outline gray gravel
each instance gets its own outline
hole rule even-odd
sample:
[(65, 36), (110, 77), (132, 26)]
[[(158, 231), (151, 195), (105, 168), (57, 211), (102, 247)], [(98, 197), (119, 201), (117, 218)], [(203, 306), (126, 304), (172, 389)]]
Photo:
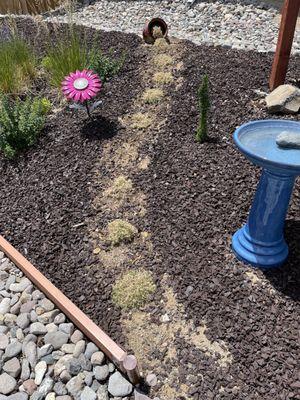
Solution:
[[(221, 0), (217, 1), (169, 0), (101, 0), (89, 5), (83, 6), (74, 13), (73, 18), (76, 23), (104, 30), (114, 30), (141, 34), (146, 21), (156, 16), (162, 16), (169, 25), (171, 36), (191, 40), (197, 44), (204, 43), (226, 46), (239, 49), (255, 50), (259, 52), (274, 52), (277, 40), (279, 23), (279, 13), (276, 9), (256, 1)], [(293, 53), (300, 53), (300, 33), (298, 28), (294, 44)], [(57, 21), (67, 22), (68, 18), (65, 14), (47, 18)]]
[(17, 400), (73, 400), (92, 400), (113, 398), (117, 392), (119, 400), (129, 396), (133, 389), (132, 385), (117, 371), (94, 343), (88, 341), (80, 331), (56, 308), (54, 304), (35, 288), (29, 280), (0, 252), (0, 284), (5, 290), (0, 290), (0, 399)]

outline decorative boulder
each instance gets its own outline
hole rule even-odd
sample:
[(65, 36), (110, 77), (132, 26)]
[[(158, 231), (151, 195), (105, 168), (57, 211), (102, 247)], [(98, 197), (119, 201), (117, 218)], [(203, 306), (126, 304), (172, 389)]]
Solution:
[(278, 87), (268, 95), (266, 97), (266, 103), (269, 113), (285, 113), (294, 114), (298, 112), (300, 108), (300, 89), (294, 86), (290, 85), (282, 85)]

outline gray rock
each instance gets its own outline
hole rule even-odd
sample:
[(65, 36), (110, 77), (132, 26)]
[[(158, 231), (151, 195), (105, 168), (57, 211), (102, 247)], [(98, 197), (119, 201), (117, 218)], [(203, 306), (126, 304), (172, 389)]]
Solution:
[(21, 313), (31, 313), (29, 312), (33, 311), (33, 307), (34, 308), (36, 303), (34, 303), (36, 302), (31, 300), (21, 305), (20, 310)]
[(11, 292), (23, 292), (27, 287), (31, 285), (31, 283), (29, 279), (25, 277), (23, 277), (19, 283), (12, 283), (9, 288)]
[(16, 341), (14, 342), (12, 342), (6, 347), (5, 352), (3, 356), (3, 361), (5, 361), (18, 355), (22, 350), (22, 346), (20, 342)]
[(300, 89), (294, 86), (290, 85), (281, 85), (266, 96), (266, 103), (268, 111), (272, 113), (282, 112), (283, 113), (290, 113), (294, 114), (298, 112), (300, 108)]
[(57, 395), (56, 400), (72, 400), (71, 396), (65, 395), (63, 396), (58, 396)]
[(151, 373), (147, 375), (145, 380), (147, 384), (151, 387), (153, 387), (157, 385), (158, 380), (156, 375), (152, 373)]
[(114, 396), (117, 397), (124, 397), (128, 395), (132, 392), (133, 387), (131, 383), (129, 382), (122, 376), (120, 372), (117, 371), (111, 375), (109, 379), (108, 388), (109, 393)]
[(17, 317), (16, 315), (9, 313), (8, 313), (4, 315), (4, 324), (8, 326), (9, 327), (13, 327), (15, 325)]
[(83, 368), (82, 367), (80, 360), (79, 360), (75, 358), (71, 358), (69, 362), (68, 369), (69, 373), (73, 376), (76, 375), (81, 372)]
[(109, 374), (109, 369), (107, 365), (102, 365), (104, 366), (97, 366), (93, 368), (94, 375), (97, 380), (102, 381), (106, 380)]
[(48, 364), (46, 365), (51, 365), (55, 363), (55, 361), (52, 355), (53, 354), (50, 354), (46, 355), (40, 358), (42, 359), (39, 360), (44, 361)]
[(68, 383), (66, 385), (68, 392), (75, 400), (79, 400), (80, 398), (80, 394), (83, 388), (84, 384), (84, 375), (79, 374), (79, 375), (76, 376), (70, 379)]
[(67, 394), (67, 390), (65, 384), (61, 383), (63, 382), (57, 381), (59, 382), (56, 382), (53, 389), (56, 394), (59, 395), (65, 395)]
[(30, 400), (42, 400), (43, 398), (43, 394), (38, 391), (36, 391), (31, 395)]
[(18, 392), (13, 394), (8, 397), (8, 400), (27, 400), (28, 398), (28, 394), (24, 392)]
[(94, 379), (92, 383), (91, 388), (93, 391), (97, 392), (98, 388), (99, 390), (100, 385), (99, 381), (95, 379)]
[(94, 365), (102, 365), (104, 361), (105, 357), (103, 353), (100, 351), (96, 351), (98, 352), (93, 353), (91, 357), (91, 364)]
[(91, 386), (91, 385), (93, 381), (93, 372), (88, 371), (84, 371), (85, 377), (85, 383), (87, 386)]
[(44, 298), (45, 297), (43, 293), (38, 290), (34, 290), (32, 293), (32, 299), (36, 301)]
[(24, 354), (27, 359), (28, 360), (31, 367), (33, 368), (36, 366), (37, 358), (37, 349), (36, 345), (32, 340), (25, 345)]
[(42, 381), (47, 370), (47, 364), (45, 361), (41, 361), (37, 363), (35, 367), (35, 383), (36, 385), (40, 385)]
[(30, 375), (30, 369), (28, 360), (25, 357), (22, 361), (21, 376), (21, 380), (24, 381), (29, 379)]
[(134, 400), (151, 400), (148, 396), (144, 394), (137, 390), (134, 390)]
[(18, 377), (21, 371), (21, 366), (19, 361), (18, 358), (15, 357), (5, 362), (3, 366), (3, 371), (7, 373), (13, 377), (16, 378)]
[(61, 323), (59, 326), (59, 330), (69, 335), (69, 336), (72, 335), (72, 334), (74, 330), (74, 325), (71, 323)]
[(86, 347), (85, 353), (84, 353), (86, 357), (86, 358), (91, 359), (92, 354), (100, 350), (98, 348), (95, 344), (91, 342), (89, 342)]
[(39, 392), (43, 394), (43, 397), (47, 397), (46, 396), (52, 389), (54, 385), (54, 382), (52, 378), (48, 377), (46, 377), (42, 382), (38, 389)]
[[(1, 349), (5, 350), (8, 345), (9, 341), (8, 337), (5, 334), (1, 333), (0, 336), (0, 349)], [(7, 327), (4, 328), (8, 329)]]
[(48, 324), (46, 326), (47, 332), (56, 332), (58, 330), (58, 326), (53, 323), (55, 322)]
[(56, 400), (56, 396), (54, 392), (50, 392), (52, 393), (48, 393), (45, 399), (46, 400)]
[(67, 343), (63, 345), (62, 344), (61, 350), (65, 353), (69, 354), (73, 354), (73, 353), (75, 349), (75, 344), (71, 343)]
[(71, 339), (71, 342), (75, 344), (81, 340), (83, 339), (83, 333), (81, 331), (77, 330), (75, 330), (70, 339)]
[(276, 140), (276, 144), (280, 147), (290, 149), (300, 149), (300, 133), (298, 133), (288, 132), (284, 131), (277, 136)]
[(69, 366), (69, 363), (72, 358), (72, 355), (66, 355), (62, 357), (61, 357), (55, 365), (54, 368), (54, 374), (55, 376), (59, 376), (63, 371), (68, 370)]
[(79, 361), (83, 370), (87, 371), (91, 371), (92, 370), (92, 366), (90, 360), (87, 359), (84, 354), (80, 354), (78, 358)]
[(46, 311), (52, 311), (55, 307), (53, 303), (49, 300), (47, 298), (43, 298), (39, 303), (40, 306)]
[(5, 314), (9, 312), (10, 308), (10, 298), (3, 298), (1, 302), (0, 303), (0, 314)]
[(83, 390), (80, 397), (80, 400), (96, 400), (97, 396), (96, 394), (90, 387), (86, 386)]
[(55, 309), (54, 310), (47, 312), (44, 313), (40, 315), (38, 315), (37, 320), (42, 323), (44, 324), (48, 324), (54, 321), (56, 317), (59, 312), (59, 310)]
[(30, 333), (36, 335), (43, 335), (47, 333), (47, 330), (45, 326), (40, 322), (35, 322), (31, 324), (30, 329)]
[(60, 348), (62, 345), (67, 343), (68, 341), (69, 336), (63, 332), (59, 331), (55, 332), (49, 332), (45, 335), (44, 339), (45, 343), (46, 344), (50, 343), (53, 347), (55, 350)]
[(30, 322), (29, 314), (27, 313), (22, 313), (18, 315), (17, 318), (16, 322), (18, 326), (22, 329), (24, 329), (28, 327)]
[(76, 343), (75, 348), (73, 354), (76, 358), (85, 351), (85, 348), (86, 344), (84, 340), (80, 340)]
[(37, 349), (37, 355), (38, 359), (39, 359), (45, 356), (50, 354), (53, 350), (53, 346), (50, 344), (46, 344), (40, 348)]
[(63, 383), (67, 383), (71, 378), (71, 377), (70, 373), (66, 370), (65, 370), (61, 372), (60, 377), (60, 378)]
[(61, 313), (60, 313), (58, 314), (57, 314), (54, 320), (54, 323), (58, 325), (64, 323), (66, 319), (65, 315)]
[(6, 395), (10, 393), (15, 389), (17, 385), (17, 381), (11, 376), (4, 372), (0, 376), (0, 393)]

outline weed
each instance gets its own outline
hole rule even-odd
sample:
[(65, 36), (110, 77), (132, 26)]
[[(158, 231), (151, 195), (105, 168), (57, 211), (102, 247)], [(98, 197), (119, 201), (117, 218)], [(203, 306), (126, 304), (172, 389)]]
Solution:
[(173, 76), (171, 72), (156, 72), (153, 77), (153, 81), (158, 84), (162, 85), (166, 84), (170, 84), (173, 80)]
[(21, 88), (27, 85), (30, 80), (35, 74), (35, 58), (32, 50), (26, 42), (13, 33), (13, 36), (7, 41), (0, 42), (0, 90), (5, 93), (14, 94), (19, 93)]
[(115, 284), (113, 288), (112, 295), (112, 301), (120, 307), (127, 310), (129, 309), (138, 308), (142, 307), (149, 299), (149, 297), (156, 291), (156, 286), (153, 280), (151, 273), (147, 271), (141, 269), (139, 270), (126, 272)]
[(46, 99), (41, 99), (37, 98), (33, 100), (28, 97), (23, 101), (19, 99), (13, 101), (8, 99), (7, 95), (1, 95), (0, 100), (0, 147), (6, 157), (13, 158), (18, 152), (31, 146), (35, 143), (38, 135), (44, 126), (46, 115), (49, 111), (51, 106), (50, 102)]
[(174, 60), (173, 60), (172, 56), (165, 54), (158, 54), (154, 59), (154, 64), (159, 67), (163, 68), (173, 63)]
[(123, 52), (120, 58), (113, 58), (113, 51), (111, 48), (107, 56), (100, 51), (96, 51), (94, 48), (90, 53), (89, 58), (89, 68), (95, 71), (100, 77), (103, 83), (104, 83), (110, 78), (116, 75), (120, 71), (123, 66), (127, 53)]
[(200, 114), (199, 122), (198, 127), (196, 133), (196, 141), (200, 143), (207, 141), (208, 137), (207, 123), (208, 113), (210, 107), (209, 92), (209, 82), (208, 77), (206, 74), (203, 78), (203, 79), (202, 83), (198, 90), (197, 97), (198, 95), (198, 106)]
[(105, 191), (105, 195), (114, 199), (119, 200), (123, 199), (126, 195), (132, 191), (133, 185), (131, 179), (127, 179), (125, 176), (121, 175), (113, 181), (113, 184)]
[(151, 117), (146, 114), (141, 113), (137, 113), (133, 115), (132, 116), (132, 122), (131, 124), (132, 128), (137, 129), (145, 129), (151, 126), (152, 121)]
[(131, 242), (134, 238), (138, 231), (137, 230), (133, 225), (128, 222), (124, 220), (118, 219), (116, 219), (108, 224), (108, 239), (110, 243), (114, 246), (116, 246), (122, 243), (126, 243)]
[(155, 88), (151, 89), (148, 89), (144, 92), (143, 97), (142, 96), (144, 102), (147, 104), (156, 104), (160, 102), (163, 97), (163, 91), (160, 89)]

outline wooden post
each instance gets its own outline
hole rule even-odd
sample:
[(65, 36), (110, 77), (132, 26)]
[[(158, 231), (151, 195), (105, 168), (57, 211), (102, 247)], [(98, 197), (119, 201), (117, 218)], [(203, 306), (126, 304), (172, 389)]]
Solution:
[(273, 63), (271, 75), (269, 81), (270, 89), (273, 90), (280, 85), (284, 84), (288, 67), (289, 60), (291, 52), (298, 15), (300, 8), (300, 0), (285, 0), (284, 5), (282, 10), (282, 14), (279, 34), (276, 51)]

